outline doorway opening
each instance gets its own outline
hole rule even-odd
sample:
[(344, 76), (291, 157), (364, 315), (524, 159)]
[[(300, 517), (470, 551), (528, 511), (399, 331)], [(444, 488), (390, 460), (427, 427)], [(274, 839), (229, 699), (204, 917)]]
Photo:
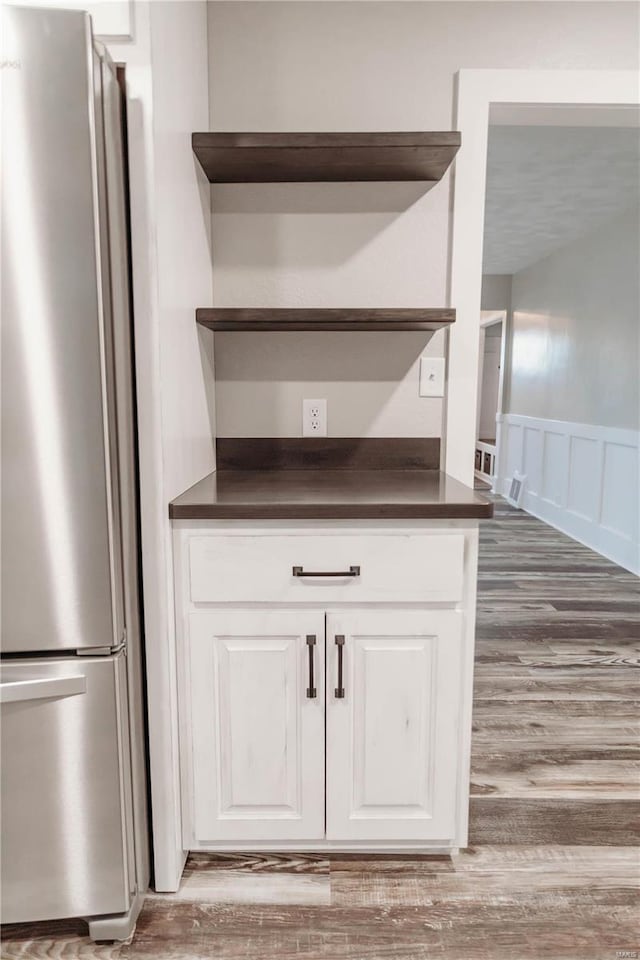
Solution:
[[(490, 110), (488, 140), (483, 253), (483, 291), (479, 345), (475, 462), (476, 476), (488, 481), (494, 494), (506, 496), (516, 478), (524, 477), (521, 508), (631, 570), (638, 561), (638, 452), (640, 396), (638, 384), (640, 294), (637, 283), (637, 264), (640, 257), (640, 141), (637, 111), (632, 108), (608, 110), (559, 106), (542, 111), (523, 106)], [(498, 397), (500, 374), (504, 380), (504, 396)]]
[(475, 479), (495, 492), (497, 483), (501, 433), (501, 417), (503, 410), (503, 388), (505, 365), (506, 329), (507, 311), (481, 311), (479, 355), (477, 410), (476, 421), (476, 441), (474, 459)]

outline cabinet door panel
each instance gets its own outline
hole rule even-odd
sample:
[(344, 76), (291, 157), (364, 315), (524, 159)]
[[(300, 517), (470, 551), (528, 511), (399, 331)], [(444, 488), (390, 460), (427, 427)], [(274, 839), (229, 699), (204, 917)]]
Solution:
[[(191, 762), (193, 840), (200, 844), (222, 840), (318, 839), (324, 835), (324, 616), (316, 612), (251, 611), (192, 614), (190, 618), (189, 681), (190, 692)], [(307, 635), (315, 636), (314, 657), (316, 698), (307, 697), (309, 663)]]
[[(454, 837), (455, 825), (460, 689), (461, 615), (454, 611), (352, 611), (327, 617), (327, 838), (333, 840), (446, 840)], [(344, 698), (337, 698), (338, 652), (335, 637), (344, 637), (343, 652)]]

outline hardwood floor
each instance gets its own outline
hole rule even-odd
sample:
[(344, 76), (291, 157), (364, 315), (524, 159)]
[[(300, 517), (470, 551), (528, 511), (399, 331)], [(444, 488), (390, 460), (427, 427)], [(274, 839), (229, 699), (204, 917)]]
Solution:
[(639, 729), (640, 597), (637, 578), (540, 521), (498, 499), (494, 520), (482, 525), (479, 569), (470, 841), (474, 843), (552, 843), (626, 845), (637, 842), (640, 783)]
[(178, 894), (148, 897), (132, 944), (93, 944), (86, 940), (84, 924), (65, 922), (5, 928), (2, 960), (25, 958), (95, 958), (99, 960), (181, 960), (211, 958), (218, 960), (428, 960), (590, 960), (640, 955), (638, 916), (640, 864), (636, 847), (639, 785), (639, 707), (640, 597), (637, 578), (545, 525), (497, 500), (495, 518), (481, 527), (470, 847), (455, 858), (377, 858), (302, 856), (191, 856)]

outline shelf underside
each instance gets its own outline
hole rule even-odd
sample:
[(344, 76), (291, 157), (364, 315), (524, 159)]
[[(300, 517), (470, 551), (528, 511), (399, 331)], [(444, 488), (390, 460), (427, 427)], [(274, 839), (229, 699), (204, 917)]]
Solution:
[(374, 309), (352, 308), (306, 309), (200, 308), (196, 310), (196, 321), (211, 330), (244, 332), (259, 331), (434, 331), (453, 324), (456, 315), (454, 309)]
[(193, 149), (210, 183), (377, 181), (419, 181), (432, 182), (440, 180), (453, 160), (462, 140), (458, 131), (443, 132), (346, 133), (195, 133), (191, 136)]

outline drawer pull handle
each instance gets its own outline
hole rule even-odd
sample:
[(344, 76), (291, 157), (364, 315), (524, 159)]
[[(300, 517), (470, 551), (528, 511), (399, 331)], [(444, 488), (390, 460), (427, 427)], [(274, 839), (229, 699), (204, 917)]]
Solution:
[(335, 643), (337, 647), (338, 661), (338, 685), (335, 689), (335, 697), (342, 700), (345, 696), (345, 690), (343, 684), (343, 654), (345, 642), (345, 638), (344, 635), (335, 635)]
[(360, 565), (351, 565), (348, 571), (304, 571), (303, 566), (293, 566), (292, 571), (292, 576), (299, 578), (330, 577), (340, 578), (355, 577), (360, 577)]
[(316, 644), (316, 635), (306, 635), (306, 641), (308, 649), (308, 663), (309, 685), (306, 691), (306, 697), (312, 699), (317, 697), (317, 690), (314, 684), (314, 648)]

